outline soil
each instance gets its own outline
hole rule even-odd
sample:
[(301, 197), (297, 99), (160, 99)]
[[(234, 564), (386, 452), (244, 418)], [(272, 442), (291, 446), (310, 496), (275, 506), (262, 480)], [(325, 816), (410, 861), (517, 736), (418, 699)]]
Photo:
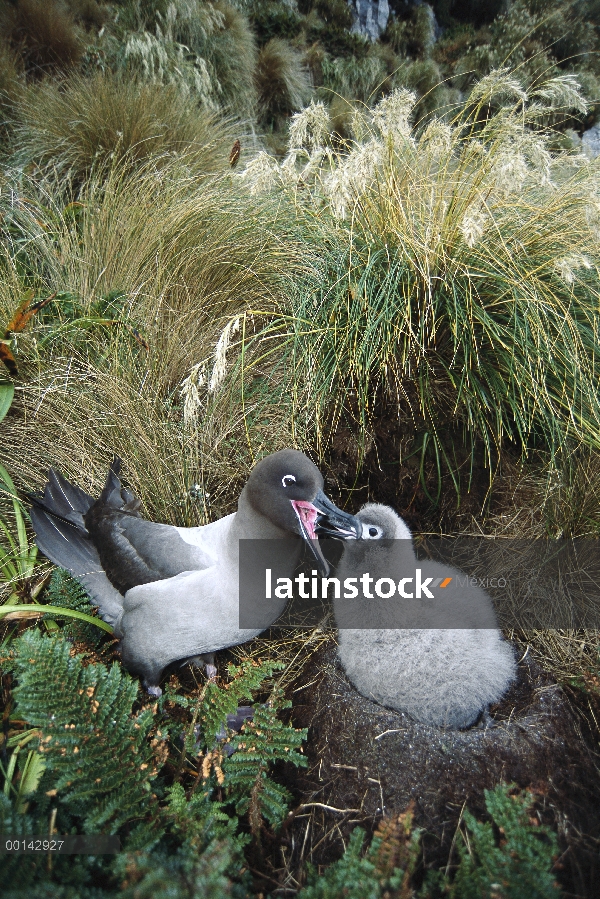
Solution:
[[(371, 425), (371, 438), (366, 441), (362, 458), (354, 425), (339, 425), (331, 442), (323, 465), (327, 492), (344, 506), (355, 511), (368, 501), (391, 505), (404, 519), (413, 532), (436, 532), (455, 533), (489, 511), (496, 501), (497, 491), (490, 491), (490, 472), (483, 445), (476, 442), (471, 457), (471, 447), (462, 440), (455, 424), (447, 423), (447, 458), (452, 459), (459, 485), (458, 493), (444, 458), (437, 459), (430, 446), (423, 457), (413, 421), (399, 416), (389, 409), (379, 409)], [(515, 465), (519, 457), (514, 447), (507, 442), (493, 465), (495, 473)]]
[(464, 804), (478, 817), (485, 817), (484, 792), (500, 783), (513, 783), (534, 793), (536, 818), (557, 828), (564, 854), (560, 861), (560, 879), (571, 895), (592, 896), (600, 880), (598, 841), (600, 834), (600, 787), (597, 768), (598, 759), (585, 743), (579, 721), (564, 691), (527, 658), (519, 664), (519, 678), (502, 702), (489, 710), (491, 715), (466, 731), (446, 730), (414, 722), (404, 714), (381, 707), (355, 692), (338, 663), (335, 644), (326, 645), (314, 655), (303, 673), (304, 688), (293, 695), (293, 724), (310, 728), (306, 748), (310, 766), (296, 775), (295, 791), (303, 803), (317, 802), (323, 825), (307, 838), (303, 821), (290, 822), (287, 842), (291, 848), (303, 842), (313, 863), (326, 864), (341, 854), (346, 836), (358, 821), (370, 831), (383, 815), (400, 814), (413, 802), (416, 826), (423, 827), (423, 867), (445, 865)]

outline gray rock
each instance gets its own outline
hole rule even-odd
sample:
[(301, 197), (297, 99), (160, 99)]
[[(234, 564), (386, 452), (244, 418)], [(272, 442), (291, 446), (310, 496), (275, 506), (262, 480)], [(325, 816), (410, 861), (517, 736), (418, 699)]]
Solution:
[(389, 19), (390, 11), (388, 0), (348, 0), (349, 5), (353, 11), (355, 19), (352, 29), (352, 33), (357, 33), (369, 38), (372, 41), (376, 41), (385, 30)]
[(590, 158), (594, 159), (600, 156), (600, 123), (599, 123), (586, 130), (582, 136), (581, 143), (583, 152)]

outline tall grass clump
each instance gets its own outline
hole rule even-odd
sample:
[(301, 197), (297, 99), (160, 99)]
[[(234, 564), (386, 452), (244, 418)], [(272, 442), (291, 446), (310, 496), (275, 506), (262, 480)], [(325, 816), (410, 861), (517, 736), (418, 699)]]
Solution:
[(0, 136), (3, 138), (9, 127), (9, 121), (20, 98), (23, 90), (22, 67), (16, 54), (7, 46), (0, 44)]
[[(0, 198), (4, 211), (3, 255), (0, 266), (0, 316), (7, 322), (26, 291), (53, 299), (20, 336), (15, 350), (19, 372), (15, 402), (3, 424), (4, 461), (28, 486), (41, 483), (50, 463), (78, 482), (93, 492), (99, 490), (113, 453), (125, 459), (126, 479), (143, 500), (148, 513), (162, 520), (192, 522), (219, 511), (219, 502), (230, 503), (231, 491), (250, 466), (241, 409), (228, 416), (211, 410), (210, 382), (217, 384), (221, 371), (234, 363), (240, 349), (226, 347), (222, 334), (228, 322), (252, 308), (274, 311), (283, 308), (289, 283), (309, 265), (296, 236), (293, 210), (268, 197), (256, 201), (229, 177), (202, 181), (174, 159), (158, 172), (152, 162), (135, 171), (116, 163), (107, 178), (103, 172), (92, 178), (74, 204), (60, 199), (49, 182), (14, 183)], [(212, 483), (210, 511), (196, 487), (206, 479)], [(270, 447), (287, 443), (272, 430), (260, 438)], [(203, 363), (207, 377), (198, 377)]]
[(219, 108), (244, 118), (252, 117), (255, 111), (256, 99), (254, 72), (256, 61), (255, 39), (247, 18), (241, 11), (223, 0), (212, 3), (202, 3), (197, 0), (179, 0), (165, 5), (165, 9), (155, 9), (145, 22), (143, 27), (126, 34), (125, 56), (128, 69), (135, 71), (150, 80), (177, 84), (186, 91), (191, 92), (199, 103), (213, 109)]
[(45, 82), (30, 87), (19, 108), (15, 137), (19, 161), (49, 167), (77, 182), (84, 178), (94, 167), (98, 168), (120, 158), (136, 163), (155, 157), (175, 154), (185, 157), (187, 164), (199, 173), (214, 173), (227, 167), (229, 149), (235, 137), (232, 126), (215, 118), (214, 114), (202, 109), (174, 85), (150, 84), (134, 78), (126, 78), (104, 72), (89, 78), (76, 76), (62, 83)]
[(257, 58), (256, 42), (247, 17), (240, 9), (222, 0), (212, 3), (191, 3), (186, 1), (173, 4), (168, 8), (176, 7), (178, 14), (173, 26), (178, 39), (205, 60), (216, 85), (216, 95), (221, 107), (245, 118), (254, 113), (256, 102), (256, 91), (254, 81), (254, 74)]
[[(550, 153), (551, 134), (543, 123), (561, 107), (584, 107), (575, 82), (565, 75), (542, 84), (528, 94), (506, 70), (480, 81), (451, 125), (436, 119), (411, 127), (415, 95), (402, 89), (383, 99), (373, 111), (355, 115), (354, 138), (345, 151), (335, 151), (328, 145), (325, 124), (314, 105), (294, 120), (290, 133), (290, 151), (280, 165), (263, 153), (243, 173), (252, 191), (291, 189), (320, 213), (324, 262), (320, 280), (298, 286), (287, 317), (272, 325), (269, 335), (280, 334), (279, 348), (289, 372), (287, 394), (298, 410), (309, 409), (317, 435), (332, 434), (341, 416), (351, 416), (363, 442), (376, 416), (395, 410), (440, 465), (445, 460), (453, 471), (452, 444), (464, 434), (471, 449), (481, 440), (490, 465), (507, 439), (523, 452), (536, 445), (555, 453), (571, 439), (597, 448), (600, 443), (598, 373), (600, 183), (597, 168), (578, 155)], [(500, 95), (505, 104), (491, 113), (490, 102)]]
[(300, 53), (285, 41), (279, 38), (273, 38), (260, 49), (255, 72), (255, 81), (258, 95), (259, 117), (263, 124), (275, 126), (280, 125), (283, 119), (295, 111), (302, 109), (308, 101), (312, 90), (308, 71), (303, 65)]
[(367, 103), (375, 97), (380, 95), (384, 86), (389, 86), (388, 71), (385, 60), (381, 53), (379, 47), (376, 47), (361, 59), (350, 57), (324, 58), (321, 64), (323, 87), (320, 93), (325, 95), (330, 94), (339, 95), (345, 99)]
[[(518, 70), (521, 78), (530, 84), (538, 79), (574, 70), (582, 86), (584, 95), (593, 102), (598, 100), (598, 34), (596, 26), (598, 15), (593, 0), (573, 0), (545, 3), (535, 0), (514, 0), (508, 4), (503, 4), (489, 25), (476, 31), (472, 29), (462, 45), (457, 31), (451, 28), (447, 37), (443, 37), (433, 52), (442, 60), (450, 50), (448, 75), (452, 73), (455, 86), (462, 89), (499, 66), (506, 65)], [(464, 19), (478, 19), (473, 8)], [(486, 12), (491, 8), (485, 4)]]
[(63, 3), (56, 0), (17, 0), (17, 3), (4, 3), (0, 15), (0, 32), (21, 55), (28, 71), (33, 74), (42, 75), (59, 70), (66, 71), (78, 65), (84, 52), (84, 41), (70, 11)]

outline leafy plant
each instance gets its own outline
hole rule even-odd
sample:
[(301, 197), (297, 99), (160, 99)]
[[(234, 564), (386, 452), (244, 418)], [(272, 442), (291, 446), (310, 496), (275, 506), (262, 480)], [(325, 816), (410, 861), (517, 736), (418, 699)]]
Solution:
[[(266, 704), (254, 705), (253, 718), (243, 721), (239, 734), (226, 734), (228, 716), (235, 716), (242, 699), (251, 699), (254, 694), (281, 664), (270, 660), (262, 661), (249, 658), (237, 665), (228, 665), (228, 681), (224, 686), (215, 681), (209, 681), (203, 691), (187, 731), (185, 746), (189, 752), (199, 745), (203, 747), (202, 775), (205, 781), (212, 774), (224, 788), (228, 801), (233, 802), (237, 816), (248, 815), (252, 833), (258, 838), (262, 815), (274, 829), (280, 825), (289, 805), (290, 795), (286, 788), (272, 780), (269, 774), (272, 765), (281, 760), (297, 766), (306, 766), (307, 760), (301, 753), (301, 746), (307, 735), (307, 730), (295, 729), (279, 720), (279, 711), (290, 706), (277, 688), (272, 691)], [(167, 690), (162, 702), (171, 701), (189, 707), (191, 701), (177, 696)]]
[[(551, 870), (558, 849), (556, 835), (547, 827), (529, 818), (533, 797), (527, 792), (516, 792), (511, 785), (500, 785), (493, 790), (485, 790), (485, 805), (492, 821), (480, 823), (467, 809), (464, 814), (465, 829), (464, 842), (459, 845), (459, 864), (453, 877), (441, 871), (427, 873), (424, 885), (418, 894), (423, 899), (449, 895), (462, 899), (484, 899), (496, 895), (512, 899), (557, 899), (561, 894)], [(414, 896), (412, 880), (421, 853), (420, 840), (421, 832), (413, 827), (413, 812), (410, 808), (396, 819), (382, 819), (369, 848), (364, 852), (364, 831), (358, 827), (353, 831), (343, 857), (329, 867), (320, 878), (312, 871), (307, 885), (298, 893), (299, 899), (378, 899), (391, 895), (404, 899)]]
[(255, 706), (253, 719), (242, 724), (241, 733), (229, 742), (234, 753), (225, 761), (223, 769), (225, 774), (228, 796), (234, 800), (237, 815), (248, 814), (253, 835), (259, 836), (262, 815), (274, 829), (280, 826), (288, 809), (291, 796), (287, 789), (270, 778), (268, 773), (271, 765), (278, 761), (288, 762), (298, 767), (307, 767), (308, 761), (301, 753), (301, 746), (307, 735), (307, 729), (302, 730), (294, 729), (282, 722), (277, 716), (280, 709), (290, 707), (292, 702), (284, 702), (278, 690), (271, 695), (268, 705)]
[(242, 699), (250, 699), (266, 678), (270, 677), (275, 670), (281, 668), (281, 664), (270, 660), (260, 661), (250, 658), (242, 661), (239, 666), (228, 664), (228, 671), (229, 680), (225, 689), (215, 681), (208, 681), (204, 695), (200, 715), (204, 744), (206, 748), (212, 748), (226, 720), (227, 716), (236, 712)]
[(52, 573), (48, 584), (48, 575), (43, 575), (30, 593), (33, 598), (37, 597), (43, 588), (44, 605), (33, 602), (26, 602), (15, 605), (6, 604), (0, 605), (0, 619), (11, 620), (24, 620), (32, 618), (43, 618), (48, 632), (55, 632), (58, 628), (56, 620), (67, 619), (62, 631), (62, 637), (78, 642), (83, 642), (97, 649), (102, 639), (99, 630), (112, 636), (113, 632), (112, 627), (95, 615), (88, 595), (76, 580), (65, 570), (55, 569)]
[(324, 875), (320, 877), (313, 871), (309, 873), (309, 883), (298, 894), (299, 899), (347, 899), (378, 899), (382, 895), (380, 885), (376, 877), (376, 866), (369, 858), (362, 856), (365, 834), (362, 828), (356, 827), (351, 835), (346, 850), (342, 858), (328, 867)]
[(122, 874), (121, 888), (125, 899), (187, 899), (191, 894), (216, 899), (225, 896), (244, 897), (248, 895), (248, 873), (243, 873), (243, 849), (249, 838), (238, 830), (238, 820), (225, 813), (212, 785), (204, 784), (203, 789), (188, 796), (181, 784), (177, 783), (167, 789), (168, 803), (164, 811), (169, 833), (151, 852), (131, 854), (117, 861), (117, 872)]
[[(138, 686), (119, 666), (88, 663), (86, 656), (73, 653), (72, 634), (65, 628), (60, 634), (46, 638), (34, 628), (13, 641), (5, 670), (10, 670), (18, 683), (13, 692), (15, 707), (11, 720), (18, 726), (8, 731), (8, 749), (13, 748), (0, 802), (0, 816), (9, 821), (20, 814), (20, 823), (13, 833), (36, 833), (47, 825), (48, 797), (53, 797), (61, 824), (89, 833), (120, 833), (126, 851), (114, 863), (112, 876), (117, 877), (126, 896), (164, 895), (188, 897), (191, 882), (209, 896), (247, 896), (247, 878), (239, 874), (248, 837), (240, 826), (240, 815), (248, 815), (252, 829), (260, 824), (260, 815), (275, 826), (287, 810), (287, 792), (267, 776), (274, 762), (282, 760), (306, 764), (298, 749), (306, 734), (282, 723), (275, 715), (282, 698), (275, 692), (267, 706), (256, 708), (254, 725), (236, 737), (225, 733), (226, 715), (236, 711), (240, 698), (250, 697), (280, 665), (270, 661), (259, 663), (250, 659), (230, 668), (228, 683), (209, 682), (196, 697), (182, 695), (169, 687), (158, 704), (133, 711)], [(187, 790), (181, 782), (181, 719), (164, 713), (175, 704), (189, 716), (184, 738)], [(74, 583), (58, 571), (49, 590), (53, 598), (65, 602), (65, 592), (73, 600)], [(180, 758), (179, 773), (167, 788), (158, 776), (173, 750)], [(15, 777), (19, 757), (35, 740), (38, 744)], [(10, 861), (24, 884), (31, 884), (32, 871), (26, 876), (14, 859)], [(78, 874), (83, 884), (92, 873), (84, 867)], [(136, 852), (137, 846), (147, 848), (142, 856)], [(44, 882), (43, 870), (38, 866), (38, 874)]]
[(36, 545), (30, 545), (26, 528), (25, 513), (14, 484), (6, 468), (0, 464), (0, 495), (8, 496), (11, 502), (16, 530), (16, 536), (12, 533), (7, 523), (0, 518), (0, 531), (5, 539), (0, 544), (0, 575), (3, 582), (10, 586), (11, 592), (8, 598), (9, 603), (28, 597), (34, 598), (43, 584), (38, 584), (38, 589), (33, 588), (30, 582), (36, 565), (37, 555), (37, 549)]
[[(35, 600), (46, 585), (48, 577), (44, 574), (33, 584), (33, 576), (37, 562), (37, 546), (29, 543), (26, 525), (27, 514), (6, 469), (0, 464), (0, 484), (5, 484), (5, 489), (0, 488), (0, 492), (10, 496), (16, 525), (16, 539), (5, 520), (0, 519), (0, 528), (8, 545), (4, 550), (0, 541), (0, 576), (10, 590), (5, 602), (0, 605), (0, 617), (13, 620), (30, 618), (45, 615), (48, 619), (57, 618), (77, 619), (88, 624), (92, 633), (98, 628), (112, 635), (112, 628), (102, 620), (93, 616), (88, 596), (66, 572), (55, 572), (48, 594), (52, 611), (47, 606), (36, 604)], [(56, 602), (56, 593), (66, 599), (66, 607)]]
[(11, 406), (14, 396), (14, 383), (9, 380), (0, 380), (0, 422), (3, 420)]
[(492, 790), (485, 790), (486, 808), (492, 820), (479, 823), (467, 809), (463, 815), (468, 835), (458, 847), (460, 861), (448, 895), (468, 899), (483, 899), (498, 890), (507, 899), (558, 899), (561, 893), (551, 869), (558, 852), (557, 837), (549, 828), (530, 819), (529, 810), (534, 799), (528, 792), (516, 793), (509, 787), (501, 785)]
[(13, 749), (5, 772), (0, 762), (0, 768), (5, 779), (3, 791), (5, 796), (12, 798), (10, 794), (14, 794), (13, 800), (17, 814), (23, 814), (27, 811), (28, 803), (27, 798), (36, 791), (45, 768), (45, 764), (42, 754), (36, 750), (29, 750), (25, 761), (21, 768), (17, 785), (12, 784), (20, 753), (31, 741), (39, 737), (39, 732), (33, 728), (6, 739), (6, 749)]
[(416, 867), (420, 851), (420, 830), (413, 827), (413, 812), (410, 808), (396, 818), (385, 818), (380, 821), (367, 852), (363, 854), (364, 832), (360, 827), (354, 828), (342, 858), (330, 866), (322, 876), (318, 877), (314, 871), (309, 872), (308, 884), (298, 893), (299, 899), (377, 899), (392, 895), (400, 899), (409, 899), (414, 895), (411, 886), (411, 879)]
[[(156, 803), (151, 792), (151, 783), (157, 773), (153, 758), (161, 743), (161, 732), (156, 732), (151, 746), (149, 737), (154, 721), (151, 707), (134, 713), (132, 707), (137, 695), (138, 684), (115, 663), (109, 669), (99, 664), (85, 664), (82, 656), (72, 655), (70, 642), (61, 635), (47, 637), (34, 629), (26, 632), (13, 644), (14, 655), (11, 665), (18, 683), (14, 690), (17, 714), (31, 726), (39, 729), (39, 750), (48, 770), (53, 776), (53, 787), (70, 810), (81, 818), (81, 825), (86, 833), (101, 832), (116, 833), (125, 823), (145, 817)], [(143, 825), (139, 825), (132, 838), (142, 841), (148, 838)]]
[(92, 605), (89, 596), (82, 586), (66, 571), (55, 567), (43, 594), (45, 621), (64, 616), (66, 620), (61, 631), (63, 638), (70, 640), (77, 644), (82, 644), (97, 651), (105, 639), (104, 633), (112, 634), (112, 629), (100, 619), (94, 616), (95, 609)]

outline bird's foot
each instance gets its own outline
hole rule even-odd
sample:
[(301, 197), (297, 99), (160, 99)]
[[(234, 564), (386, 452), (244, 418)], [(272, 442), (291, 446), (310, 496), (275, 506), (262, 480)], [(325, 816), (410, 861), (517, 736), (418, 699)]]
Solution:
[(149, 695), (158, 698), (162, 695), (162, 689), (156, 685), (152, 685), (144, 684), (146, 690)]
[[(235, 713), (227, 715), (219, 730), (216, 735), (213, 750), (219, 743), (223, 743), (227, 740), (230, 730), (239, 733), (245, 721), (253, 718), (254, 710), (252, 706), (239, 706)], [(194, 727), (195, 747), (199, 752), (202, 746), (201, 741), (202, 729), (199, 724)], [(223, 750), (227, 757), (231, 756), (235, 750), (230, 744), (226, 744)], [(184, 744), (185, 736), (182, 732), (180, 739)]]
[[(252, 706), (239, 706), (235, 713), (226, 715), (226, 721), (222, 724), (220, 729), (216, 736), (216, 742), (223, 742), (227, 739), (228, 731), (233, 731), (238, 734), (246, 720), (252, 720), (254, 715), (254, 710)], [(234, 751), (233, 746), (225, 746), (225, 755), (230, 756)]]
[[(207, 653), (205, 654), (201, 654), (188, 658), (187, 661), (199, 669), (204, 668), (208, 680), (210, 681), (215, 679), (217, 674), (217, 669), (214, 663), (214, 653)], [(185, 664), (185, 660), (184, 662), (181, 664)]]
[(205, 665), (206, 675), (208, 680), (211, 681), (215, 679), (217, 675), (217, 669), (215, 665), (211, 663), (206, 663)]

